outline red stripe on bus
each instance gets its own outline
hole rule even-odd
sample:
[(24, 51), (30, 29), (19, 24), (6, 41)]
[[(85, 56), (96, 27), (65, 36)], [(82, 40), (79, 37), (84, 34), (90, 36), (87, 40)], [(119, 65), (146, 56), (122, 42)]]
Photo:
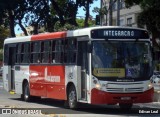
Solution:
[(31, 36), (31, 41), (40, 40), (51, 39), (62, 38), (66, 37), (67, 33), (64, 31), (62, 32), (55, 32), (51, 33), (41, 34)]

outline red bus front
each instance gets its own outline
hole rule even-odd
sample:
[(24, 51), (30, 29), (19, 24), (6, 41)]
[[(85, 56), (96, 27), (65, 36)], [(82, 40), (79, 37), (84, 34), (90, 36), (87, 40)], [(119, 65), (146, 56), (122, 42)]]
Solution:
[(150, 48), (150, 43), (145, 41), (107, 41), (104, 40), (100, 41), (92, 41), (92, 47), (93, 45), (92, 54), (92, 85), (93, 83), (91, 90), (91, 103), (94, 104), (118, 104), (116, 103), (123, 104), (144, 103), (152, 102), (153, 98), (153, 88), (151, 83), (150, 82), (150, 76), (151, 78), (153, 72), (152, 63), (152, 58)]

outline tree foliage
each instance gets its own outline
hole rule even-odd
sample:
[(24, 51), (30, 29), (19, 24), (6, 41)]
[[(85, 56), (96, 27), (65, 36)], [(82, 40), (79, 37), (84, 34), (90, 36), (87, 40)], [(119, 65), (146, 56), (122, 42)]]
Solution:
[(3, 47), (3, 43), (5, 38), (6, 39), (7, 38), (10, 32), (9, 29), (2, 26), (0, 26), (0, 49), (4, 48)]
[(9, 26), (10, 28), (10, 32), (11, 34), (9, 35), (14, 37), (15, 35), (14, 29), (15, 21), (15, 17), (18, 7), (19, 3), (20, 5), (23, 0), (13, 0), (15, 1), (11, 0), (1, 0), (0, 3), (0, 12), (1, 10), (0, 14), (1, 12), (1, 18), (0, 16), (1, 21), (0, 23), (5, 24), (5, 26)]
[(124, 0), (125, 4), (126, 2), (126, 7), (130, 7), (136, 4), (138, 5), (144, 0)]
[(51, 32), (55, 31), (56, 22), (59, 22), (61, 26), (61, 27), (65, 26), (69, 24), (74, 26), (78, 26), (76, 19), (77, 12), (79, 7), (84, 7), (85, 12), (86, 10), (86, 15), (85, 19), (84, 26), (89, 26), (88, 22), (90, 18), (89, 10), (90, 4), (97, 0), (1, 0), (0, 3), (0, 25), (2, 25), (6, 27), (9, 27), (10, 31), (10, 35), (11, 37), (15, 37), (15, 33), (14, 28), (16, 25), (19, 25), (21, 29), (24, 33), (26, 35), (28, 35), (26, 28), (28, 26), (33, 26), (34, 30), (33, 33), (36, 34), (37, 34), (40, 27), (44, 27), (47, 32)]
[[(67, 23), (66, 23), (63, 27), (59, 21), (57, 21), (54, 27), (55, 32), (56, 31), (60, 31), (73, 30), (81, 28), (82, 28), (86, 27), (84, 26), (85, 22), (84, 24), (85, 20), (83, 19), (78, 19), (77, 17), (76, 21), (78, 25), (77, 26)], [(94, 21), (91, 17), (88, 22), (88, 26), (91, 27), (91, 26), (95, 26), (95, 19)]]

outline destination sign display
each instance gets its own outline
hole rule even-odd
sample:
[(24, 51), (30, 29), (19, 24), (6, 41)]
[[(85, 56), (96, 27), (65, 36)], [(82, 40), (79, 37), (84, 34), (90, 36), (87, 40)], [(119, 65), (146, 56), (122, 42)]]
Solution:
[(149, 39), (149, 36), (147, 31), (143, 30), (134, 29), (116, 28), (111, 28), (109, 29), (96, 29), (91, 31), (91, 38), (96, 39)]

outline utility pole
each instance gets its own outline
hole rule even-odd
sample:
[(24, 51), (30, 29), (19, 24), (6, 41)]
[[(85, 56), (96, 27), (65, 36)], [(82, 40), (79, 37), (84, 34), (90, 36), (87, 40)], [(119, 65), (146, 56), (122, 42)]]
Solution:
[(105, 9), (106, 13), (106, 27), (108, 23), (107, 19), (108, 21), (108, 12), (107, 8)]
[(117, 26), (120, 26), (120, 0), (117, 0)]
[[(104, 16), (100, 15), (100, 24), (102, 27), (102, 21), (103, 23), (102, 18)], [(103, 4), (103, 0), (101, 0), (100, 8), (102, 9)]]
[[(103, 2), (103, 0), (101, 0), (101, 4), (102, 2), (101, 6), (104, 6), (100, 8), (104, 8), (102, 9), (107, 13), (104, 14), (105, 18), (105, 21), (104, 22), (107, 27), (108, 22), (107, 24), (108, 20), (108, 10), (106, 5), (106, 1)], [(103, 25), (103, 24), (102, 23), (102, 25)]]
[(109, 26), (112, 26), (112, 0), (110, 0), (109, 3)]

